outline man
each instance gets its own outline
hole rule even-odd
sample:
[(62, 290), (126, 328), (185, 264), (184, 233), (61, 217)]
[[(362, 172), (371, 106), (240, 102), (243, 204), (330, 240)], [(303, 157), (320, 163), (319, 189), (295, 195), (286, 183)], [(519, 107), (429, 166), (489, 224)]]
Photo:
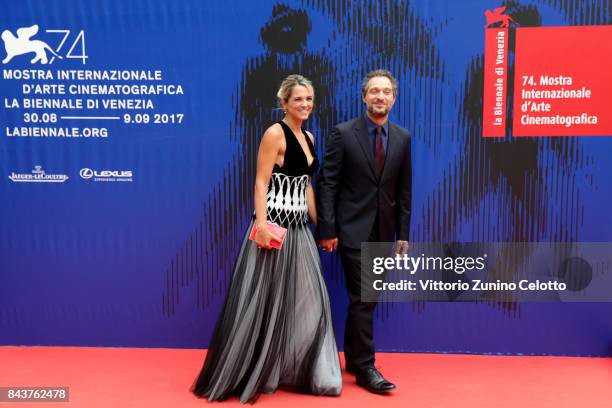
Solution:
[(396, 242), (396, 251), (402, 253), (407, 252), (411, 207), (411, 163), (410, 138), (407, 130), (389, 121), (388, 117), (397, 95), (397, 81), (388, 70), (375, 70), (366, 75), (362, 84), (362, 99), (366, 108), (365, 114), (335, 127), (330, 135), (317, 185), (318, 238), (320, 245), (326, 253), (338, 249), (342, 262), (350, 302), (345, 331), (345, 354), (347, 371), (356, 374), (357, 384), (374, 393), (387, 393), (396, 387), (385, 379), (374, 366), (373, 315), (376, 302), (362, 302), (362, 292), (371, 288), (372, 279), (361, 279), (361, 242)]

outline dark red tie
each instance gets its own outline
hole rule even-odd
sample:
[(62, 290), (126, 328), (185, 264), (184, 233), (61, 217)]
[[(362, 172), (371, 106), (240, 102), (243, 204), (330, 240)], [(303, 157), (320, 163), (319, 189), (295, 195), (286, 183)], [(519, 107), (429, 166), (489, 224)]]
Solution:
[(378, 170), (378, 174), (381, 176), (384, 165), (385, 157), (385, 153), (382, 140), (382, 129), (381, 125), (376, 127), (375, 144), (375, 157), (376, 165)]

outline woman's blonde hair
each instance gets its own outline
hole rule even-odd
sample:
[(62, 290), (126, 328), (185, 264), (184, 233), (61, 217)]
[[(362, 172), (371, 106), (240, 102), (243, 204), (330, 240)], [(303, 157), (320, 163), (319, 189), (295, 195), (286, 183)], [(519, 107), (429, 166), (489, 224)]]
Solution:
[(288, 76), (283, 80), (277, 93), (278, 102), (281, 107), (283, 102), (287, 102), (291, 94), (294, 87), (300, 85), (308, 88), (311, 92), (314, 99), (314, 89), (312, 84), (310, 80), (301, 75), (297, 74), (293, 74)]

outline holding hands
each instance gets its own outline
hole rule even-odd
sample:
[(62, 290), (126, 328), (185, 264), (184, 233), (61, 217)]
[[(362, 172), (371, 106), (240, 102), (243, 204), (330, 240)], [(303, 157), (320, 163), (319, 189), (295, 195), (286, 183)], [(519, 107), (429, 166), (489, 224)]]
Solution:
[(337, 249), (338, 245), (338, 238), (333, 238), (329, 239), (319, 240), (319, 245), (324, 251), (329, 253), (332, 252)]

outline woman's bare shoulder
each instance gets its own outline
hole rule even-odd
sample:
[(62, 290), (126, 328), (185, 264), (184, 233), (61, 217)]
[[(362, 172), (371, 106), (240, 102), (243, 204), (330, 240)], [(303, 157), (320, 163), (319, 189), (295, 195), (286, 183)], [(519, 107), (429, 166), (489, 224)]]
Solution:
[(315, 142), (314, 137), (312, 133), (310, 131), (306, 130), (306, 133), (308, 137), (309, 137), (311, 142), (314, 144)]
[(276, 123), (271, 126), (264, 131), (263, 139), (271, 142), (275, 142), (279, 143), (283, 141), (284, 137), (284, 133), (282, 128), (280, 124)]

